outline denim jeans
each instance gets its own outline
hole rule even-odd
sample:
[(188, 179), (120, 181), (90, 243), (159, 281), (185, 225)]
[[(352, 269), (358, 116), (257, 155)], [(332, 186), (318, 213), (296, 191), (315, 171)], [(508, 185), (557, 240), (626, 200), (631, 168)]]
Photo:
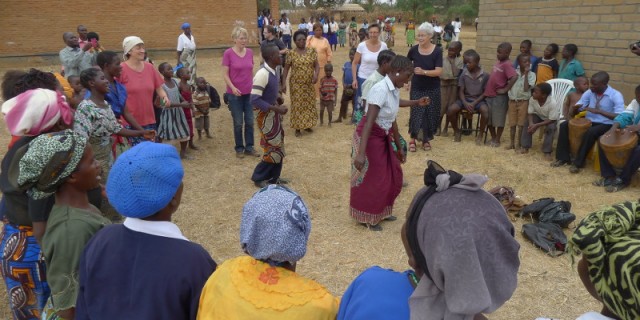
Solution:
[[(252, 152), (254, 147), (254, 119), (253, 108), (250, 102), (250, 94), (246, 94), (241, 96), (229, 95), (229, 103), (233, 121), (233, 125), (235, 144), (235, 152)], [(243, 139), (243, 123), (244, 125), (244, 142)]]

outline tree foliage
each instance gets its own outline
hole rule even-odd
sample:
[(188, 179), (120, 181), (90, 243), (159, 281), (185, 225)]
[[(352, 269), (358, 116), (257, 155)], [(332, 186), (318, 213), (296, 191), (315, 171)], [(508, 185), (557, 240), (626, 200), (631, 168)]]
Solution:
[(396, 7), (403, 11), (410, 12), (412, 16), (416, 21), (420, 20), (424, 20), (425, 15), (432, 14), (435, 10), (432, 5), (431, 0), (397, 0)]
[(462, 4), (464, 5), (455, 6), (448, 8), (447, 12), (448, 16), (453, 17), (453, 16), (460, 17), (464, 18), (465, 20), (469, 21), (478, 15), (478, 10), (474, 8), (469, 4)]

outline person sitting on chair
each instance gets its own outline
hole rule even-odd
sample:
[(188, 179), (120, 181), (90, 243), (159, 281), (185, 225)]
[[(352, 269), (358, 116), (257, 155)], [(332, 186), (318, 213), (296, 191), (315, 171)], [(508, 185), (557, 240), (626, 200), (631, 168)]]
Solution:
[[(640, 146), (636, 145), (632, 151), (620, 174), (618, 176), (611, 163), (605, 154), (601, 146), (598, 147), (600, 168), (602, 178), (592, 183), (596, 186), (603, 186), (607, 192), (616, 192), (628, 186), (634, 173), (640, 168)], [(640, 85), (635, 88), (635, 94), (636, 98), (629, 104), (623, 112), (614, 118), (612, 127), (606, 134), (616, 134), (619, 130), (624, 130), (636, 133), (640, 133), (640, 107), (639, 103), (640, 99)]]
[(570, 153), (568, 121), (563, 122), (560, 126), (557, 146), (556, 151), (556, 161), (551, 164), (552, 167), (557, 167), (571, 163), (570, 173), (578, 173), (585, 163), (586, 156), (593, 146), (599, 137), (609, 130), (614, 122), (614, 118), (619, 114), (623, 112), (625, 107), (622, 94), (608, 85), (609, 79), (609, 73), (601, 71), (594, 74), (591, 78), (590, 85), (590, 89), (586, 91), (576, 105), (571, 108), (569, 114), (570, 118), (578, 112), (587, 110), (586, 119), (591, 120), (591, 126), (582, 137), (579, 148), (572, 162)]
[(483, 71), (479, 64), (480, 60), (479, 54), (473, 50), (466, 50), (463, 56), (466, 67), (459, 77), (458, 83), (459, 89), (458, 95), (460, 99), (447, 108), (447, 122), (451, 123), (454, 133), (454, 142), (461, 142), (461, 132), (458, 125), (458, 116), (461, 111), (465, 110), (471, 114), (475, 112), (480, 113), (480, 124), (479, 133), (476, 138), (476, 145), (481, 144), (487, 123), (489, 109), (484, 99), (484, 91), (489, 78), (489, 74)]

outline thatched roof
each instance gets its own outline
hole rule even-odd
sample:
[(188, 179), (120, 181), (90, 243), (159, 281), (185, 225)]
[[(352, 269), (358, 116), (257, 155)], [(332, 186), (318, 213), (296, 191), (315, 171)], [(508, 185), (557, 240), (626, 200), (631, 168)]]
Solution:
[(334, 11), (347, 12), (362, 12), (366, 10), (359, 4), (354, 4), (348, 3), (349, 4), (345, 4), (335, 9)]

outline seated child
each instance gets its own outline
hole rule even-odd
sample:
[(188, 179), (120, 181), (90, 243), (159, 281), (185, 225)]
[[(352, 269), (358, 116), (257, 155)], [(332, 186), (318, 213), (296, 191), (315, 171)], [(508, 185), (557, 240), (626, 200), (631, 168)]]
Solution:
[[(563, 105), (562, 118), (568, 121), (571, 117), (569, 113), (571, 109), (571, 107), (576, 105), (580, 100), (582, 96), (589, 88), (589, 82), (588, 78), (582, 76), (577, 78), (573, 81), (574, 85), (575, 91), (571, 91), (567, 96)], [(587, 111), (579, 112), (575, 117), (577, 118), (584, 117)]]
[(543, 57), (539, 59), (537, 68), (536, 73), (536, 84), (542, 83), (552, 79), (557, 78), (559, 68), (559, 64), (555, 56), (557, 55), (559, 48), (557, 44), (551, 43), (545, 48)]
[(508, 110), (508, 114), (510, 130), (510, 142), (506, 149), (509, 150), (514, 149), (519, 152), (520, 146), (520, 140), (527, 115), (528, 106), (531, 95), (531, 88), (536, 84), (536, 75), (531, 69), (530, 58), (525, 54), (520, 54), (517, 58), (518, 68), (516, 69), (517, 79), (515, 83), (508, 92), (509, 99)]
[(320, 80), (320, 126), (324, 125), (323, 124), (324, 116), (324, 110), (327, 109), (328, 113), (328, 126), (331, 127), (332, 119), (332, 113), (336, 103), (337, 92), (338, 88), (338, 81), (332, 76), (333, 68), (332, 64), (328, 63), (324, 67), (325, 77)]
[(70, 130), (40, 135), (30, 143), (28, 150), (20, 160), (20, 170), (17, 181), (34, 199), (43, 199), (55, 193), (55, 203), (50, 213), (42, 242), (42, 254), (46, 263), (46, 278), (51, 290), (51, 296), (43, 311), (42, 319), (74, 319), (76, 302), (79, 291), (79, 266), (80, 258), (86, 244), (92, 236), (105, 226), (110, 224), (109, 220), (101, 216), (100, 211), (89, 202), (88, 191), (100, 186), (100, 163), (95, 159), (91, 146), (84, 137)]
[(487, 124), (489, 110), (484, 98), (484, 92), (489, 78), (489, 74), (483, 71), (479, 64), (480, 60), (479, 54), (474, 50), (469, 50), (464, 53), (463, 57), (466, 67), (462, 72), (458, 80), (458, 100), (447, 108), (447, 120), (451, 125), (454, 131), (454, 142), (460, 142), (462, 133), (458, 125), (458, 117), (460, 112), (465, 109), (469, 114), (480, 113), (480, 124), (479, 133), (476, 139), (476, 145), (481, 145)]
[(126, 217), (123, 224), (111, 225), (98, 232), (87, 244), (81, 259), (79, 270), (79, 289), (76, 319), (195, 319), (201, 291), (208, 278), (216, 268), (216, 264), (205, 249), (185, 237), (172, 219), (179, 209), (184, 188), (183, 182), (184, 172), (178, 153), (173, 146), (149, 142), (143, 142), (124, 152), (116, 161), (106, 186), (106, 193), (119, 213)]
[(542, 149), (546, 160), (550, 161), (554, 158), (551, 155), (556, 128), (556, 123), (560, 116), (560, 114), (557, 103), (551, 95), (552, 91), (552, 87), (547, 83), (542, 83), (535, 86), (531, 97), (528, 102), (528, 114), (525, 123), (525, 130), (523, 130), (521, 135), (522, 147), (521, 153), (526, 154), (532, 145), (532, 136), (538, 129), (544, 127), (545, 134)]
[(220, 98), (216, 90), (211, 86), (207, 82), (203, 77), (198, 77), (195, 82), (196, 86), (192, 96), (194, 105), (196, 109), (194, 114), (195, 120), (195, 126), (198, 133), (198, 139), (200, 140), (204, 129), (207, 138), (212, 138), (210, 131), (210, 124), (209, 109), (211, 108), (216, 109), (220, 107)]

